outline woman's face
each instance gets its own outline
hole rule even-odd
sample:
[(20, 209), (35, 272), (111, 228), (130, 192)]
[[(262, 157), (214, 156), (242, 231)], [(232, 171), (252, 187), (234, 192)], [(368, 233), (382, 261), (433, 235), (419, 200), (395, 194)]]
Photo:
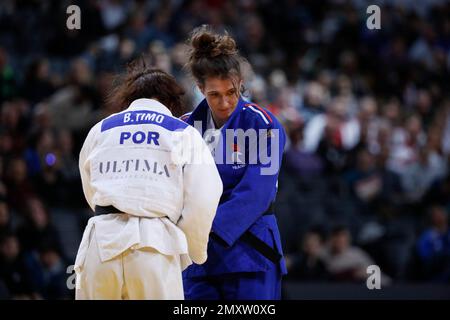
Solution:
[(213, 114), (214, 120), (217, 122), (226, 122), (236, 107), (239, 99), (242, 80), (235, 76), (234, 77), (224, 78), (224, 79), (215, 77), (206, 79), (204, 85), (199, 87), (202, 93), (203, 93)]

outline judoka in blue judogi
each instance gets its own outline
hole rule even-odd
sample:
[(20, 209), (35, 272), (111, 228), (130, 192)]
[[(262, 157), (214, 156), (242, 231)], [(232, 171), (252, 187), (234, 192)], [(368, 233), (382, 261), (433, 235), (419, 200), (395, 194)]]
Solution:
[[(283, 257), (279, 232), (273, 206), (277, 191), (277, 180), (285, 143), (285, 132), (278, 120), (268, 111), (255, 104), (247, 102), (240, 97), (236, 107), (224, 125), (216, 130), (207, 100), (203, 100), (193, 112), (182, 117), (184, 121), (198, 129), (210, 147), (215, 159), (223, 184), (223, 192), (215, 218), (209, 240), (207, 261), (202, 265), (192, 265), (183, 272), (185, 299), (280, 299), (282, 275), (287, 273)], [(251, 139), (249, 132), (256, 132), (257, 140)], [(248, 134), (242, 140), (242, 132)]]

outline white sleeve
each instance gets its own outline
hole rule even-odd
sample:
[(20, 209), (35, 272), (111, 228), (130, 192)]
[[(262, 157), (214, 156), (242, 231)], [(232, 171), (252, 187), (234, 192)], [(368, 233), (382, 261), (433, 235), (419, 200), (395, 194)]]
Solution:
[(361, 132), (360, 124), (357, 120), (353, 119), (349, 121), (341, 128), (344, 148), (347, 150), (349, 150), (355, 147), (358, 143), (360, 139), (360, 130)]
[(314, 117), (309, 121), (304, 129), (304, 136), (302, 148), (305, 152), (312, 153), (316, 152), (321, 139), (323, 135), (324, 129), (326, 125), (326, 116), (321, 114)]
[(92, 200), (94, 193), (93, 188), (92, 190), (91, 186), (90, 163), (88, 158), (95, 144), (95, 133), (97, 129), (97, 126), (94, 126), (89, 132), (83, 145), (80, 152), (79, 159), (79, 167), (83, 190), (86, 199), (90, 207), (94, 212), (94, 205)]
[(215, 163), (209, 149), (198, 132), (192, 127), (191, 141), (193, 142), (191, 146), (192, 154), (196, 159), (191, 158), (184, 166), (183, 172), (184, 188), (184, 203), (181, 218), (177, 224), (183, 231), (187, 237), (188, 245), (189, 255), (193, 262), (200, 264), (204, 263), (207, 258), (207, 248), (209, 235), (223, 189), (222, 182)]

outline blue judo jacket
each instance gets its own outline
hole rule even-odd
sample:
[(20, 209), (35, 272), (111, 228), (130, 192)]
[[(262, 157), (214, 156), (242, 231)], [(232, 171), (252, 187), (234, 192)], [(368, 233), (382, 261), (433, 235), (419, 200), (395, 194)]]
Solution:
[[(216, 151), (215, 156), (217, 167), (223, 183), (223, 192), (216, 215), (213, 222), (212, 231), (216, 236), (210, 236), (208, 247), (208, 259), (204, 264), (200, 265), (193, 264), (184, 271), (183, 277), (190, 278), (217, 275), (229, 273), (266, 271), (275, 264), (267, 258), (252, 246), (242, 240), (241, 236), (248, 231), (282, 255), (282, 250), (278, 225), (274, 214), (267, 214), (271, 204), (275, 199), (277, 191), (277, 180), (285, 143), (286, 134), (281, 124), (270, 112), (254, 104), (239, 99), (238, 105), (222, 128), (220, 134), (221, 141), (218, 145), (222, 153)], [(203, 136), (206, 130), (207, 118), (209, 107), (205, 98), (193, 112), (182, 117), (183, 120), (197, 128)], [(258, 136), (258, 144), (243, 143), (236, 138), (227, 140), (226, 134), (237, 131), (234, 129), (256, 129)], [(273, 174), (262, 174), (262, 169), (271, 166), (270, 162), (261, 158), (260, 153), (254, 152), (257, 147), (270, 157), (279, 157), (275, 163), (276, 167)], [(277, 262), (281, 274), (286, 274), (285, 262), (283, 257)], [(278, 139), (278, 146), (275, 151), (276, 155), (271, 153), (273, 139)], [(236, 156), (236, 152), (240, 153), (230, 162), (229, 156)], [(243, 163), (239, 156), (245, 157)], [(264, 138), (266, 143), (261, 143)]]

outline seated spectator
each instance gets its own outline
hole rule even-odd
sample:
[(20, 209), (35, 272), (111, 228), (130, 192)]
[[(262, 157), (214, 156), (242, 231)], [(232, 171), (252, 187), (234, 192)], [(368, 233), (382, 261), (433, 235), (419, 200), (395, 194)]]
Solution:
[(354, 118), (350, 118), (348, 114), (348, 101), (341, 97), (334, 99), (328, 108), (327, 113), (314, 116), (308, 123), (304, 131), (303, 149), (307, 152), (314, 152), (321, 157), (325, 165), (325, 172), (330, 175), (339, 174), (349, 166), (351, 158), (351, 152), (358, 144), (360, 137), (360, 131), (359, 122)]
[[(25, 159), (27, 160), (28, 168), (28, 172), (37, 193), (50, 206), (64, 205), (66, 200), (65, 196), (69, 191), (65, 184), (62, 169), (63, 164), (62, 157), (59, 156), (59, 151), (56, 146), (55, 140), (56, 136), (52, 130), (47, 129), (41, 130), (35, 134), (33, 146), (27, 149), (25, 153)], [(58, 134), (59, 138), (64, 134)]]
[(22, 89), (24, 97), (28, 99), (31, 104), (33, 105), (41, 101), (49, 96), (54, 92), (56, 86), (53, 84), (49, 70), (50, 71), (49, 61), (44, 58), (39, 58), (41, 59), (36, 59), (31, 62), (26, 73), (25, 78), (24, 85)]
[(20, 246), (16, 236), (12, 233), (8, 233), (0, 238), (0, 279), (5, 283), (10, 294), (13, 299), (36, 299), (40, 297), (35, 290), (34, 290), (22, 256), (20, 253)]
[(3, 141), (2, 150), (11, 153), (8, 155), (15, 155), (20, 153), (26, 145), (26, 135), (23, 133), (27, 131), (29, 125), (28, 120), (28, 116), (30, 112), (29, 105), (27, 101), (20, 97), (15, 98), (15, 99), (7, 101), (0, 105), (0, 127), (3, 131), (2, 134), (6, 141)]
[(424, 197), (424, 203), (438, 203), (450, 209), (450, 172), (445, 177), (434, 182), (432, 186), (429, 189)]
[(413, 166), (419, 161), (419, 151), (425, 146), (426, 140), (426, 136), (422, 126), (420, 117), (415, 113), (407, 118), (402, 126), (398, 126), (394, 128), (391, 134), (391, 140), (390, 157), (387, 163), (388, 168), (402, 176), (406, 176), (410, 175), (406, 172), (411, 165)]
[(288, 270), (288, 275), (289, 279), (293, 279), (307, 281), (325, 281), (328, 277), (328, 275), (325, 264), (322, 258), (324, 247), (324, 239), (323, 234), (319, 228), (311, 228), (303, 237), (301, 245), (301, 251), (286, 256), (286, 262)]
[(13, 154), (15, 141), (14, 142), (13, 135), (7, 129), (2, 126), (0, 126), (0, 154), (3, 156), (9, 156)]
[(64, 299), (73, 298), (73, 293), (71, 294), (67, 285), (68, 274), (66, 273), (67, 265), (66, 261), (61, 256), (58, 252), (59, 250), (56, 246), (49, 241), (44, 241), (39, 247), (37, 251), (30, 253), (26, 256), (26, 265), (30, 276), (30, 280), (37, 292), (45, 299)]
[(319, 114), (313, 117), (305, 128), (303, 146), (304, 150), (308, 152), (320, 152), (321, 144), (325, 143), (331, 147), (341, 150), (349, 150), (355, 147), (358, 143), (360, 136), (360, 131), (359, 122), (354, 118), (349, 117), (348, 110), (348, 101), (341, 97), (336, 97), (330, 104), (327, 110), (326, 114)]
[(24, 251), (29, 252), (36, 250), (44, 243), (49, 242), (53, 244), (57, 248), (59, 254), (63, 255), (63, 253), (60, 236), (57, 230), (52, 224), (48, 213), (42, 202), (39, 198), (34, 197), (28, 199), (26, 202), (27, 211), (26, 212), (25, 221), (18, 227), (17, 234), (21, 245)]
[(51, 129), (42, 129), (30, 135), (29, 141), (30, 147), (25, 150), (24, 154), (24, 158), (27, 164), (27, 172), (30, 177), (34, 177), (42, 173), (46, 161), (46, 157), (49, 153), (54, 152), (55, 136)]
[(419, 238), (416, 245), (418, 255), (420, 260), (422, 275), (425, 280), (429, 280), (439, 282), (449, 283), (450, 279), (450, 232), (448, 224), (448, 214), (444, 208), (436, 205), (431, 208), (430, 213), (430, 220), (431, 224), (429, 228), (424, 231)]
[(7, 234), (8, 232), (12, 230), (10, 215), (9, 209), (6, 201), (5, 197), (0, 195), (0, 237), (3, 235)]
[(445, 177), (447, 170), (447, 163), (444, 158), (426, 147), (419, 149), (418, 155), (418, 159), (417, 161), (406, 166), (402, 178), (402, 185), (406, 192), (405, 199), (412, 203), (417, 203), (422, 201), (428, 190), (432, 187), (433, 183)]
[(358, 152), (357, 157), (356, 168), (349, 171), (347, 177), (349, 183), (352, 191), (358, 200), (365, 203), (369, 203), (378, 197), (381, 193), (383, 184), (381, 172), (377, 169), (375, 156), (365, 149), (363, 149)]
[(315, 116), (324, 113), (324, 103), (327, 97), (325, 91), (323, 87), (320, 83), (311, 81), (305, 89), (304, 95), (304, 99), (303, 104), (300, 110), (300, 113), (305, 122), (306, 123)]
[(13, 69), (8, 60), (9, 60), (8, 54), (4, 48), (0, 46), (0, 105), (4, 101), (13, 97), (17, 94), (16, 71)]
[(388, 206), (392, 206), (397, 204), (402, 195), (402, 189), (399, 176), (385, 167), (382, 154), (377, 157), (366, 149), (361, 149), (357, 152), (355, 168), (348, 170), (344, 177), (349, 185), (352, 194), (355, 198), (360, 213), (372, 213), (380, 211), (380, 208), (385, 208)]
[(12, 299), (9, 291), (6, 285), (3, 280), (3, 279), (0, 278), (0, 300)]
[(319, 177), (322, 173), (323, 169), (323, 162), (319, 156), (313, 153), (307, 153), (300, 148), (303, 137), (303, 124), (301, 123), (291, 125), (289, 132), (290, 144), (285, 154), (286, 169), (297, 178), (302, 179), (311, 179)]
[(81, 207), (82, 203), (78, 200), (83, 197), (80, 174), (77, 161), (74, 155), (74, 143), (72, 133), (68, 130), (60, 130), (57, 135), (57, 149), (55, 153), (56, 160), (60, 174), (61, 179), (60, 183), (63, 187), (59, 194), (60, 196), (60, 203), (68, 207)]
[(338, 226), (332, 231), (328, 247), (324, 254), (324, 260), (328, 271), (334, 281), (347, 281), (354, 282), (365, 281), (367, 278), (367, 267), (374, 264), (370, 256), (361, 249), (351, 245), (351, 237), (349, 231), (346, 227)]
[(26, 199), (35, 195), (34, 188), (28, 178), (28, 173), (26, 164), (25, 160), (19, 157), (14, 157), (7, 162), (5, 176), (5, 181), (7, 189), (7, 201), (10, 208), (21, 214), (24, 214), (25, 208), (23, 199)]

